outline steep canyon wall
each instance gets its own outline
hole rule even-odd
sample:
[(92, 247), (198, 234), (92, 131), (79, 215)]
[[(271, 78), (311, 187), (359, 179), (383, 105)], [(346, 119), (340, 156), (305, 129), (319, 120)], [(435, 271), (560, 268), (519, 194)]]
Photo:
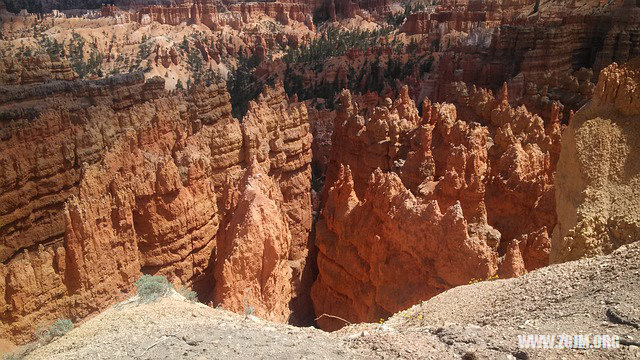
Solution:
[(419, 35), (420, 40), (434, 43), (441, 54), (436, 55), (436, 69), (424, 82), (423, 95), (442, 102), (444, 89), (451, 81), (461, 81), (496, 90), (505, 80), (511, 83), (513, 99), (524, 94), (528, 83), (540, 84), (546, 78), (571, 73), (583, 67), (593, 69), (595, 76), (604, 68), (613, 62), (623, 63), (640, 54), (640, 8), (631, 2), (609, 4), (596, 10), (592, 7), (554, 6), (552, 2), (540, 8), (539, 13), (531, 14), (531, 4), (523, 3), (507, 10), (480, 1), (474, 5), (437, 8), (435, 12), (420, 12), (409, 15), (399, 31), (411, 35)]
[(93, 81), (55, 82), (28, 86), (3, 86), (0, 90), (0, 258), (0, 292), (5, 295), (0, 299), (0, 337), (22, 342), (30, 339), (34, 329), (63, 315), (77, 321), (100, 310), (131, 292), (133, 282), (143, 273), (165, 275), (176, 284), (196, 289), (202, 300), (216, 302), (236, 312), (250, 305), (259, 316), (278, 321), (301, 321), (311, 310), (307, 293), (311, 282), (306, 263), (311, 222), (310, 185), (311, 138), (305, 104), (289, 102), (281, 86), (266, 89), (250, 107), (243, 124), (232, 118), (229, 97), (224, 86), (200, 87), (189, 93), (167, 93), (160, 77), (145, 81), (141, 73)]

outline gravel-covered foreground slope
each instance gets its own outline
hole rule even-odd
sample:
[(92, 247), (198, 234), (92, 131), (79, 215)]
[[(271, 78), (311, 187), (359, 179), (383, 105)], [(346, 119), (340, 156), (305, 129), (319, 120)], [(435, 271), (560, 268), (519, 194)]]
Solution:
[[(237, 359), (258, 358), (281, 359), (344, 359), (375, 358), (446, 359), (453, 358), (476, 359), (580, 359), (584, 358), (621, 359), (640, 358), (640, 265), (640, 242), (619, 248), (610, 255), (550, 266), (515, 279), (488, 281), (455, 288), (394, 316), (382, 324), (361, 324), (349, 326), (337, 332), (328, 333), (312, 328), (299, 328), (270, 322), (184, 301), (176, 296), (149, 304), (126, 303), (117, 305), (84, 323), (66, 335), (31, 353), (27, 359)], [(618, 334), (622, 344), (619, 349), (600, 350), (532, 350), (518, 348), (518, 334)]]
[[(518, 358), (546, 359), (550, 358), (567, 359), (595, 358), (610, 359), (640, 359), (640, 246), (637, 242), (620, 248), (609, 255), (549, 266), (520, 277), (506, 280), (486, 281), (472, 285), (455, 288), (396, 315), (387, 321), (386, 325), (402, 333), (429, 333), (435, 335), (458, 355), (475, 354), (480, 358), (501, 358), (498, 353), (506, 353)], [(543, 350), (519, 349), (518, 344), (518, 334), (603, 334), (618, 335), (622, 344), (619, 349), (569, 350), (565, 349)]]
[(202, 304), (189, 302), (174, 298), (165, 298), (157, 302), (148, 304), (131, 303), (121, 306), (116, 305), (86, 322), (63, 337), (31, 353), (29, 359), (198, 359), (305, 358), (319, 358), (336, 359), (356, 355), (340, 342), (336, 336), (313, 328), (301, 328), (268, 322), (251, 316), (245, 317), (225, 310), (212, 308)]

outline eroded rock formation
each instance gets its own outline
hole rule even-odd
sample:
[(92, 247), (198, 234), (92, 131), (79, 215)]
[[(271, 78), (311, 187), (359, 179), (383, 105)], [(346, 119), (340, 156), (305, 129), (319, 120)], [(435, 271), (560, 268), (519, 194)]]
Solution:
[(72, 70), (68, 61), (60, 60), (57, 61), (51, 60), (49, 56), (41, 55), (19, 60), (14, 57), (9, 56), (3, 57), (0, 61), (0, 84), (18, 85), (22, 85), (45, 82), (51, 80), (74, 80), (77, 76)]
[[(224, 86), (197, 87), (189, 93), (167, 93), (160, 77), (145, 81), (141, 73), (97, 81), (53, 82), (27, 87), (14, 86), (2, 88), (0, 159), (0, 293), (0, 337), (22, 342), (30, 339), (36, 326), (46, 325), (61, 315), (77, 321), (101, 309), (130, 292), (134, 281), (143, 273), (165, 275), (177, 285), (193, 287), (204, 301), (213, 300), (240, 312), (243, 306), (251, 306), (258, 315), (278, 321), (295, 321), (310, 303), (303, 295), (310, 284), (306, 263), (311, 222), (310, 189), (311, 138), (305, 104), (289, 102), (280, 85), (267, 89), (251, 107), (243, 125), (232, 117), (229, 96)], [(250, 247), (251, 263), (243, 262)]]
[[(419, 35), (422, 42), (426, 40), (434, 45), (434, 50), (441, 52), (436, 57), (434, 72), (428, 76), (427, 83), (423, 90), (423, 95), (436, 100), (442, 100), (443, 88), (451, 81), (461, 81), (496, 90), (504, 81), (520, 83), (520, 90), (513, 86), (513, 95), (522, 95), (529, 83), (540, 85), (551, 72), (553, 78), (569, 75), (582, 67), (593, 69), (595, 76), (602, 69), (614, 61), (622, 63), (640, 54), (640, 8), (633, 2), (610, 2), (606, 4), (587, 3), (579, 6), (575, 3), (554, 1), (541, 4), (539, 10), (533, 11), (534, 2), (520, 1), (499, 3), (478, 1), (471, 3), (444, 4), (433, 9), (409, 15), (399, 31), (412, 35)], [(573, 90), (573, 94), (588, 92), (587, 88)]]
[[(483, 2), (446, 1), (409, 16), (401, 29), (375, 38), (373, 46), (351, 48), (310, 68), (307, 60), (290, 64), (281, 56), (323, 34), (315, 32), (312, 14), (324, 7), (335, 26), (372, 28), (383, 22), (392, 5), (386, 0), (359, 0), (246, 2), (122, 0), (74, 20), (63, 14), (7, 16), (2, 36), (13, 48), (0, 64), (0, 145), (0, 337), (22, 342), (30, 339), (33, 329), (61, 316), (79, 320), (130, 294), (133, 282), (142, 274), (159, 274), (199, 292), (201, 300), (236, 311), (299, 324), (320, 315), (319, 326), (332, 330), (344, 325), (335, 315), (351, 322), (376, 321), (457, 285), (489, 278), (518, 276), (548, 264), (550, 253), (556, 262), (607, 252), (638, 237), (638, 196), (636, 109), (637, 67), (613, 67), (603, 71), (597, 89), (593, 77), (612, 61), (625, 61), (640, 53), (639, 10), (632, 1), (583, 6), (568, 2), (545, 2), (533, 13), (534, 1)], [(232, 118), (229, 95), (221, 84), (208, 87), (192, 84), (231, 75), (240, 58), (252, 55), (260, 62), (252, 71), (257, 83), (284, 78), (291, 64), (307, 104), (286, 96), (282, 85), (266, 89), (250, 106), (242, 122)], [(87, 47), (83, 54), (59, 62), (54, 43), (78, 41), (71, 25), (78, 24)], [(72, 81), (78, 76), (100, 77), (141, 68), (150, 80), (137, 73), (94, 81)], [(106, 59), (93, 74), (80, 75), (85, 65), (103, 51)], [(363, 93), (341, 92), (338, 111), (333, 109), (336, 90), (347, 87)], [(570, 121), (561, 155), (561, 124)], [(185, 80), (190, 91), (166, 92)], [(424, 102), (419, 112), (414, 100), (427, 97), (443, 103)], [(552, 183), (559, 157), (558, 192)], [(317, 220), (313, 253), (312, 217)], [(573, 116), (595, 93), (594, 102)]]
[(177, 25), (184, 23), (204, 25), (213, 30), (218, 30), (225, 26), (229, 26), (239, 31), (244, 25), (256, 20), (262, 15), (270, 17), (287, 26), (291, 20), (302, 23), (311, 30), (315, 29), (312, 19), (312, 9), (308, 4), (293, 2), (232, 2), (225, 6), (222, 2), (207, 0), (188, 1), (169, 2), (160, 5), (151, 3), (143, 2), (139, 4), (133, 4), (123, 1), (116, 2), (120, 6), (108, 5), (103, 5), (101, 9), (101, 15), (107, 17), (114, 17), (123, 22), (133, 21), (145, 24), (155, 21), (162, 24)]
[(640, 134), (637, 119), (640, 114), (640, 100), (637, 95), (640, 84), (640, 61), (636, 59), (624, 66), (613, 64), (601, 72), (594, 96), (590, 103), (575, 115), (563, 133), (562, 144), (556, 177), (556, 196), (558, 223), (554, 231), (551, 256), (552, 262), (561, 262), (610, 252), (624, 244), (640, 239)]
[[(354, 102), (349, 92), (342, 92), (334, 126), (332, 151), (327, 173), (322, 214), (316, 226), (319, 276), (311, 292), (317, 316), (324, 314), (341, 317), (351, 322), (378, 320), (452, 287), (492, 276), (516, 276), (548, 264), (549, 233), (555, 224), (552, 178), (558, 151), (560, 126), (557, 116), (547, 124), (539, 117), (528, 112), (524, 107), (514, 108), (508, 104), (506, 86), (497, 98), (487, 90), (468, 89), (462, 83), (457, 105), (424, 103), (421, 117), (405, 87), (396, 101), (386, 99), (372, 109)], [(323, 317), (318, 322), (324, 329), (337, 329), (345, 324), (332, 317)]]

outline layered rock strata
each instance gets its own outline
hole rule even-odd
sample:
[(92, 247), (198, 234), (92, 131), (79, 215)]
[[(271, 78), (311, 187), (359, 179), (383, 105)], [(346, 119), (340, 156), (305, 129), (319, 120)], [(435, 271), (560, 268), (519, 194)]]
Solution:
[[(408, 16), (400, 31), (412, 35), (416, 35), (434, 45), (434, 50), (441, 52), (436, 56), (435, 71), (426, 77), (423, 96), (442, 101), (442, 87), (453, 81), (461, 81), (496, 90), (504, 81), (518, 81), (522, 86), (512, 94), (522, 95), (528, 83), (540, 84), (550, 72), (556, 77), (568, 75), (581, 68), (592, 68), (596, 77), (600, 70), (613, 62), (623, 63), (640, 53), (640, 8), (633, 2), (615, 2), (601, 6), (594, 3), (581, 6), (551, 2), (546, 3), (533, 15), (533, 3), (521, 2), (497, 4), (481, 2), (451, 6), (442, 6)], [(582, 92), (587, 89), (576, 89), (574, 93)]]
[(225, 7), (222, 3), (208, 0), (198, 0), (194, 1), (180, 1), (176, 3), (169, 3), (160, 5), (140, 4), (125, 4), (119, 2), (120, 7), (112, 5), (103, 5), (101, 9), (101, 17), (114, 17), (123, 22), (133, 21), (144, 24), (154, 21), (162, 24), (175, 25), (186, 23), (206, 26), (213, 30), (219, 30), (225, 26), (229, 26), (237, 30), (241, 29), (243, 25), (249, 23), (263, 15), (268, 16), (285, 25), (292, 21), (303, 23), (311, 30), (315, 29), (312, 19), (312, 10), (310, 6), (304, 3), (288, 2), (246, 2), (232, 3)]
[[(132, 291), (132, 283), (142, 274), (166, 275), (173, 283), (194, 288), (204, 302), (211, 300), (239, 312), (250, 305), (258, 315), (281, 322), (297, 318), (310, 301), (302, 295), (310, 284), (306, 263), (311, 222), (310, 189), (311, 138), (305, 104), (289, 102), (281, 86), (267, 89), (251, 107), (243, 124), (232, 118), (229, 97), (224, 86), (199, 87), (188, 93), (166, 93), (163, 80), (155, 77), (145, 82), (141, 73), (95, 81), (53, 82), (28, 87), (10, 86), (1, 87), (0, 124), (0, 277), (0, 337), (20, 342), (29, 340), (37, 326), (46, 325), (61, 316), (77, 321), (105, 307)], [(244, 261), (248, 247), (252, 256), (250, 262)]]
[(52, 80), (74, 80), (77, 76), (67, 60), (51, 60), (49, 56), (43, 55), (38, 56), (28, 57), (20, 60), (11, 56), (6, 56), (0, 59), (0, 84), (11, 85), (22, 85), (46, 82)]

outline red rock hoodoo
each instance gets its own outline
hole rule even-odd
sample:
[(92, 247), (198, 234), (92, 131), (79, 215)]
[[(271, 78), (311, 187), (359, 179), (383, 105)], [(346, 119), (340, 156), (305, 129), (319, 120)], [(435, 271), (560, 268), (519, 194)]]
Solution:
[[(506, 87), (501, 97), (495, 98), (489, 91), (463, 88), (459, 105), (425, 103), (420, 116), (405, 87), (396, 101), (384, 100), (380, 106), (368, 108), (354, 102), (348, 90), (342, 93), (333, 132), (332, 149), (327, 175), (322, 214), (316, 226), (319, 276), (311, 290), (317, 317), (323, 314), (341, 317), (351, 322), (376, 321), (452, 287), (492, 276), (516, 276), (547, 264), (550, 248), (549, 234), (555, 224), (552, 178), (554, 167), (552, 160), (559, 150), (560, 125), (557, 119), (546, 126), (541, 118), (522, 108), (512, 108), (506, 100)], [(317, 322), (324, 329), (335, 329), (345, 324), (331, 317), (323, 317)]]

